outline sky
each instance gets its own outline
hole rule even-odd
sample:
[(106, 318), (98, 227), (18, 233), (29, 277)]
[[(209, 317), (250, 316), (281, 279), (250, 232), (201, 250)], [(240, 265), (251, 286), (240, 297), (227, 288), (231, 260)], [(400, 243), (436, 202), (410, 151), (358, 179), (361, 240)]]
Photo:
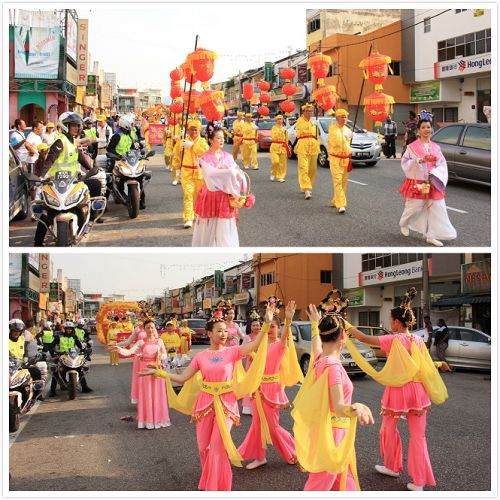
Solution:
[(212, 274), (216, 270), (223, 270), (252, 258), (252, 254), (236, 253), (212, 254), (213, 255), (171, 253), (159, 254), (155, 253), (141, 254), (137, 253), (103, 254), (57, 254), (51, 253), (51, 259), (54, 263), (54, 274), (58, 269), (62, 269), (66, 278), (81, 279), (81, 290), (85, 293), (109, 293), (126, 294), (125, 300), (139, 300), (144, 299), (149, 295), (161, 295), (165, 288), (176, 288), (184, 286), (194, 280)]
[(215, 63), (215, 72), (211, 82), (221, 82), (241, 72), (261, 66), (267, 61), (274, 61), (306, 48), (306, 4), (236, 3), (225, 3), (203, 4), (185, 3), (181, 4), (156, 4), (141, 8), (134, 4), (106, 5), (88, 9), (86, 4), (76, 7), (79, 17), (89, 19), (89, 47), (92, 61), (97, 60), (105, 71), (117, 73), (117, 82), (121, 87), (162, 88), (167, 96), (170, 86), (169, 72), (181, 64), (194, 48), (196, 35), (199, 35), (198, 46), (216, 52), (219, 56)]

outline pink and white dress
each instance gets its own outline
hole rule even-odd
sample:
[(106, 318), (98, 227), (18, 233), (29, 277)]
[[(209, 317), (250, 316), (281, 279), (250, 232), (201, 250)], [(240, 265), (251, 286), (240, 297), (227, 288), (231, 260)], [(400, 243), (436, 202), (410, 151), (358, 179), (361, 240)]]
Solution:
[(237, 324), (233, 322), (232, 324), (226, 323), (228, 337), (226, 342), (226, 346), (230, 347), (239, 345), (240, 337), (240, 332), (239, 328)]
[(194, 228), (192, 247), (239, 247), (239, 241), (237, 229), (238, 209), (229, 206), (229, 195), (238, 196), (248, 188), (245, 176), (229, 153), (221, 150), (218, 156), (209, 150), (201, 156), (199, 160), (205, 182), (198, 195), (195, 205), (195, 212), (197, 217)]
[[(316, 380), (320, 377), (326, 369), (328, 372), (328, 384), (329, 388), (333, 385), (340, 384), (342, 386), (344, 401), (344, 405), (350, 405), (352, 401), (353, 385), (340, 361), (331, 356), (324, 356), (318, 355), (313, 363), (316, 370)], [(318, 473), (309, 473), (308, 479), (304, 487), (304, 491), (328, 491), (333, 490), (340, 491), (341, 474), (333, 475), (327, 472), (320, 472)], [(335, 444), (337, 446), (341, 443), (348, 429), (332, 426), (332, 430)], [(350, 466), (347, 474), (346, 491), (356, 491), (357, 487)], [(330, 411), (333, 411), (333, 406), (330, 400)]]
[[(445, 190), (448, 180), (447, 163), (438, 145), (431, 141), (427, 144), (418, 139), (407, 146), (401, 161), (401, 165), (406, 177), (399, 192), (406, 198), (405, 207), (399, 223), (400, 227), (407, 227), (421, 233), (430, 239), (451, 240), (457, 238), (457, 232), (449, 220), (445, 200)], [(430, 181), (430, 192), (427, 196), (414, 187), (421, 186), (424, 181)], [(418, 159), (431, 159), (423, 163), (418, 163)]]
[[(291, 463), (295, 462), (295, 449), (294, 440), (290, 433), (279, 425), (280, 409), (285, 409), (291, 406), (281, 383), (277, 381), (262, 383), (259, 389), (263, 408), (273, 445), (281, 455), (285, 461)], [(252, 424), (243, 442), (238, 449), (242, 457), (247, 460), (254, 459), (263, 461), (267, 453), (261, 443), (261, 424), (255, 396), (251, 398), (252, 412)], [(268, 345), (264, 376), (279, 374), (281, 363), (288, 347), (282, 345), (280, 340)]]
[[(202, 471), (198, 489), (208, 491), (231, 491), (232, 475), (231, 467), (216, 420), (215, 411), (213, 407), (214, 396), (200, 390), (191, 419), (196, 423), (197, 438)], [(201, 372), (204, 381), (213, 382), (232, 381), (234, 368), (237, 361), (241, 359), (241, 350), (239, 346), (225, 348), (219, 351), (207, 350), (197, 353), (192, 360), (190, 366)], [(239, 413), (236, 396), (232, 391), (220, 396), (226, 418), (226, 427), (230, 430), (233, 424), (239, 425)]]

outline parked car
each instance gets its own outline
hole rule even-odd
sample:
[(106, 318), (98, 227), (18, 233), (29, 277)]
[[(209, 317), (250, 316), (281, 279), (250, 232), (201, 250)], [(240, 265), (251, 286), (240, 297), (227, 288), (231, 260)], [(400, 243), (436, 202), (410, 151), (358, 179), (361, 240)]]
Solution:
[(432, 140), (439, 145), (448, 165), (449, 179), (469, 182), (482, 185), (491, 186), (491, 125), (486, 123), (456, 123), (442, 127), (432, 135)]
[(269, 150), (271, 143), (271, 128), (277, 123), (273, 120), (259, 120), (257, 126), (258, 126), (257, 137), (257, 143), (258, 151)]
[[(356, 128), (351, 146), (352, 152), (352, 158), (353, 166), (364, 164), (368, 166), (375, 166), (380, 159), (381, 149), (381, 145), (377, 134), (373, 132), (369, 132), (364, 129)], [(329, 168), (328, 149), (328, 129), (331, 123), (335, 123), (335, 118), (323, 117), (318, 118), (320, 134), (320, 152), (318, 156), (318, 166), (325, 168)], [(296, 139), (296, 123), (287, 129), (288, 131), (289, 145), (293, 157), (293, 149)], [(354, 123), (348, 120), (346, 125), (352, 132)]]
[(201, 122), (202, 126), (200, 133), (201, 137), (206, 137), (206, 130), (208, 123), (208, 121), (206, 117), (203, 116), (199, 117), (199, 118)]
[(9, 221), (14, 219), (21, 220), (25, 219), (29, 213), (29, 189), (28, 182), (25, 176), (22, 164), (13, 148), (9, 144)]
[(201, 319), (191, 318), (187, 320), (187, 325), (192, 331), (192, 344), (196, 343), (207, 344), (209, 343), (209, 339), (205, 329), (206, 319)]
[[(308, 321), (294, 321), (292, 324), (292, 334), (295, 344), (298, 360), (304, 375), (306, 374), (309, 368), (311, 349), (311, 323)], [(353, 360), (347, 348), (344, 348), (341, 354), (341, 361), (343, 366), (348, 374), (366, 375)], [(373, 366), (377, 366), (377, 358), (373, 350), (355, 339), (351, 339), (353, 343), (367, 361)]]
[[(354, 327), (366, 335), (375, 336), (379, 336), (391, 334), (391, 332), (382, 327), (368, 326), (356, 326)], [(371, 346), (375, 353), (378, 359), (383, 359), (384, 361), (387, 357), (385, 351), (381, 350), (380, 348), (375, 346)]]
[[(233, 122), (237, 120), (237, 116), (225, 116), (222, 121), (223, 125), (226, 129), (231, 135), (234, 133), (233, 128)], [(228, 137), (225, 133), (224, 135), (226, 144), (227, 143), (232, 145), (233, 141), (232, 137)]]
[[(453, 368), (469, 368), (487, 370), (491, 370), (491, 336), (478, 330), (471, 328), (459, 326), (448, 326), (449, 334), (448, 348), (445, 355), (448, 362)], [(435, 345), (433, 344), (430, 352), (431, 356), (434, 360), (438, 360)], [(427, 335), (426, 330), (420, 330), (413, 332), (425, 339)], [(436, 331), (437, 327), (432, 330)]]

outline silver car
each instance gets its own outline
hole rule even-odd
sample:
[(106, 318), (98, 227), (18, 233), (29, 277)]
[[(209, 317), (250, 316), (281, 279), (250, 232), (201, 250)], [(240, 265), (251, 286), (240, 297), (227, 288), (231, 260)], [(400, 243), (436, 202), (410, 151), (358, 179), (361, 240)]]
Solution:
[[(449, 334), (448, 348), (444, 354), (448, 362), (452, 367), (491, 370), (491, 339), (490, 335), (475, 329), (461, 326), (448, 326)], [(438, 360), (435, 346), (433, 342), (430, 353), (433, 359)], [(414, 331), (413, 333), (422, 336), (425, 340), (427, 336), (425, 329)], [(434, 333), (437, 329), (438, 328), (434, 328)]]
[(442, 127), (433, 134), (432, 140), (439, 145), (447, 163), (450, 180), (460, 180), (482, 185), (491, 186), (491, 125), (483, 123), (457, 123)]
[[(311, 323), (308, 321), (294, 321), (292, 324), (292, 333), (299, 363), (305, 376), (309, 368), (311, 349)], [(344, 348), (341, 354), (341, 361), (344, 368), (348, 374), (354, 374), (365, 375), (352, 358), (347, 348)], [(374, 351), (370, 348), (354, 339), (351, 339), (358, 350), (369, 363), (373, 366), (377, 366), (377, 359)]]
[[(352, 152), (352, 158), (353, 166), (364, 163), (368, 166), (375, 166), (380, 159), (381, 149), (381, 145), (377, 134), (372, 132), (368, 132), (364, 129), (356, 128), (351, 146)], [(329, 168), (328, 151), (328, 129), (331, 124), (335, 122), (335, 118), (323, 117), (318, 118), (320, 135), (320, 153), (318, 156), (318, 166), (325, 168)], [(295, 124), (288, 128), (288, 135), (291, 151), (296, 140), (296, 126)], [(352, 131), (354, 123), (348, 120), (346, 126)]]

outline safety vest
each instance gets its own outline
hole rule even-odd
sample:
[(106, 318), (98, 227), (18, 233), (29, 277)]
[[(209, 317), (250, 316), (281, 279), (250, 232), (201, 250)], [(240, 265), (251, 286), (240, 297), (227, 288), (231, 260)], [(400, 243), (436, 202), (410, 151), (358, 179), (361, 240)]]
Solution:
[(68, 351), (69, 349), (75, 347), (75, 341), (74, 337), (71, 337), (61, 336), (60, 339), (59, 349), (61, 353), (69, 352)]
[(80, 170), (78, 159), (78, 151), (76, 145), (70, 141), (63, 133), (59, 133), (56, 140), (61, 140), (63, 148), (59, 156), (47, 173), (48, 177), (55, 175), (55, 173), (62, 170), (71, 172), (71, 176), (75, 176)]
[(52, 330), (44, 330), (42, 336), (42, 343), (45, 344), (49, 344), (53, 343), (54, 339), (54, 335)]
[(80, 341), (83, 341), (85, 336), (85, 330), (84, 330), (80, 328), (75, 328), (75, 333), (77, 337)]
[(84, 129), (84, 134), (86, 137), (90, 137), (97, 138), (97, 135), (96, 130), (93, 126), (91, 129)]
[(132, 139), (131, 135), (126, 134), (122, 132), (118, 132), (120, 136), (120, 139), (116, 147), (116, 153), (120, 155), (123, 155), (127, 153), (131, 148), (133, 140)]
[(24, 335), (20, 335), (17, 341), (16, 342), (12, 341), (9, 337), (9, 356), (11, 356), (22, 360), (24, 357), (25, 342), (25, 338)]

